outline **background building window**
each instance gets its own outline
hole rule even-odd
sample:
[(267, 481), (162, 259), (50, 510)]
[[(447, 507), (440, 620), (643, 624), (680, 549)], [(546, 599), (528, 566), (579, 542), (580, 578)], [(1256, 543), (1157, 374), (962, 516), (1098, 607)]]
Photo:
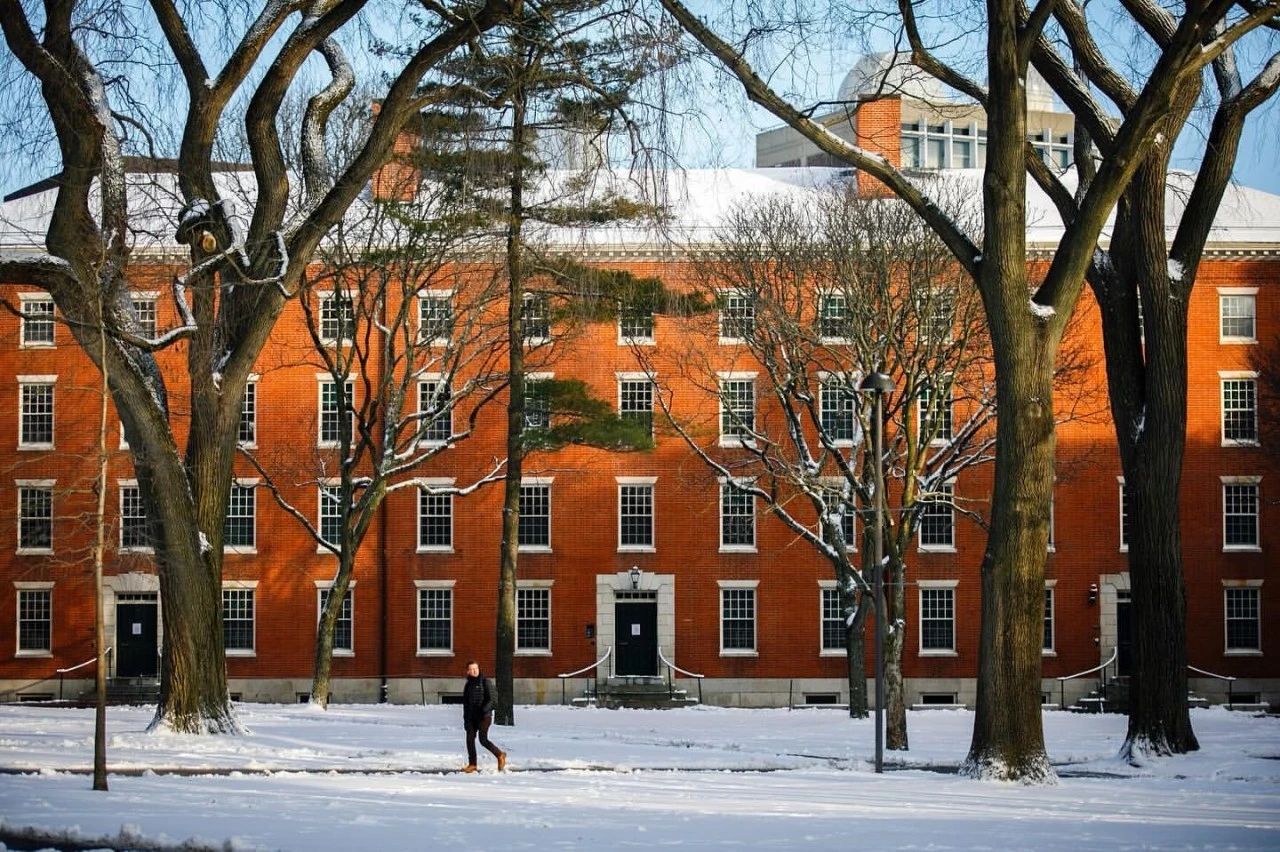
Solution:
[(319, 524), (318, 531), (322, 540), (335, 547), (340, 545), (342, 532), (341, 491), (339, 485), (320, 485), (318, 489)]
[(233, 482), (230, 492), (227, 513), (224, 524), (224, 549), (253, 550), (256, 546), (256, 489), (254, 483), (240, 482)]
[(735, 445), (751, 439), (755, 426), (755, 384), (752, 378), (735, 378), (720, 380), (720, 442)]
[(846, 621), (841, 604), (839, 590), (834, 588), (821, 588), (821, 650), (844, 650), (847, 646), (847, 634)]
[(526, 429), (549, 429), (551, 425), (551, 387), (549, 377), (537, 377), (527, 376), (524, 385), (524, 424)]
[(424, 342), (445, 343), (452, 337), (454, 323), (451, 293), (431, 293), (420, 296), (419, 303), (419, 320), (420, 340)]
[(1227, 444), (1252, 445), (1258, 441), (1256, 378), (1224, 378), (1221, 383), (1222, 421), (1223, 442)]
[(651, 438), (653, 434), (653, 382), (646, 378), (640, 379), (619, 379), (619, 418), (637, 423)]
[(619, 488), (619, 549), (636, 548), (652, 548), (654, 544), (654, 486), (650, 484), (621, 484)]
[(420, 550), (447, 549), (452, 548), (452, 515), (453, 495), (433, 493), (422, 487), (419, 491), (419, 527), (418, 546)]
[(1236, 547), (1253, 549), (1259, 545), (1258, 522), (1258, 485), (1253, 483), (1224, 483), (1223, 488), (1224, 512), (1224, 546), (1228, 548)]
[(421, 424), (421, 440), (429, 444), (444, 444), (452, 437), (452, 394), (450, 385), (440, 380), (424, 380), (419, 382), (419, 411), (423, 416)]
[[(332, 648), (336, 652), (353, 653), (353, 603), (354, 589), (349, 588), (342, 602), (339, 614), (334, 627)], [(331, 589), (323, 588), (318, 590), (318, 600), (317, 621), (319, 622), (328, 603)]]
[(338, 384), (331, 380), (322, 379), (319, 384), (320, 402), (319, 431), (319, 444), (323, 447), (335, 447), (340, 443), (341, 437), (340, 430), (342, 409), (347, 410), (352, 426), (354, 419), (352, 406), (354, 383), (349, 380), (345, 382), (345, 400), (339, 397)]
[(253, 652), (254, 648), (254, 625), (255, 593), (253, 589), (233, 588), (224, 588), (222, 592), (224, 646), (227, 651)]
[(453, 590), (449, 588), (423, 588), (418, 590), (418, 648), (419, 652), (430, 651), (450, 651), (452, 647), (452, 616)]
[(52, 347), (55, 343), (55, 322), (54, 317), (55, 307), (52, 298), (47, 296), (34, 297), (22, 296), (21, 301), (22, 319), (21, 346), (26, 347)]
[(1240, 342), (1251, 342), (1256, 340), (1256, 296), (1251, 294), (1224, 294), (1219, 296), (1220, 316), (1220, 336), (1223, 341)]
[(652, 310), (632, 305), (623, 305), (619, 315), (619, 336), (622, 341), (631, 343), (650, 342), (654, 341), (654, 316)]
[(846, 444), (854, 441), (858, 431), (856, 421), (856, 391), (841, 378), (829, 378), (822, 381), (820, 389), (820, 420), (823, 431), (832, 441)]
[[(847, 500), (844, 496), (843, 485), (832, 484), (823, 488), (822, 496), (824, 505), (828, 514), (835, 512), (839, 514), (841, 531), (846, 551), (857, 551), (857, 514), (856, 507), (853, 502), (854, 498), (851, 492)], [(819, 523), (819, 531), (825, 538), (825, 528)]]
[(722, 482), (720, 488), (721, 520), (721, 547), (733, 549), (755, 548), (755, 496), (732, 482)]
[(546, 294), (536, 293), (525, 293), (523, 300), (523, 327), (525, 340), (531, 342), (538, 342), (550, 340), (550, 323), (549, 300)]
[(53, 490), (52, 485), (28, 485), (19, 487), (18, 550), (23, 551), (52, 552)]
[(249, 447), (256, 447), (256, 416), (257, 412), (256, 397), (257, 381), (249, 380), (245, 386), (237, 432), (237, 440), (240, 446)]
[(1225, 615), (1226, 651), (1261, 651), (1260, 638), (1260, 622), (1259, 589), (1255, 587), (1225, 588)]
[(121, 484), (120, 489), (120, 549), (125, 550), (144, 550), (151, 548), (146, 514), (140, 490), (136, 484)]
[(20, 377), (19, 414), (20, 418), (19, 445), (25, 447), (52, 448), (54, 441), (54, 384), (50, 382), (23, 381)]
[(354, 305), (350, 294), (339, 292), (324, 295), (320, 299), (320, 339), (326, 343), (350, 343), (354, 331)]
[(1044, 591), (1044, 616), (1042, 650), (1046, 652), (1052, 652), (1055, 648), (1054, 621), (1054, 588), (1046, 587)]
[(138, 335), (151, 341), (156, 338), (158, 329), (157, 312), (157, 298), (150, 296), (134, 296), (131, 300), (131, 305), (138, 328)]
[(719, 316), (719, 337), (724, 340), (747, 340), (754, 334), (755, 308), (753, 299), (746, 294), (731, 292), (722, 295)]
[(550, 651), (550, 589), (543, 587), (538, 588), (517, 588), (517, 634), (516, 649), (524, 651)]
[(929, 383), (920, 386), (918, 397), (918, 420), (922, 437), (927, 437), (930, 443), (936, 445), (944, 445), (953, 439), (953, 408), (950, 386), (943, 392), (936, 392)]
[(545, 484), (521, 485), (519, 502), (518, 546), (522, 547), (539, 548), (550, 548), (550, 486)]
[(954, 588), (920, 588), (921, 651), (955, 651), (954, 628)]
[(838, 293), (824, 293), (819, 296), (818, 311), (818, 329), (820, 337), (826, 339), (843, 339), (847, 337), (849, 331), (848, 324), (850, 320), (847, 300), (844, 294)]
[(919, 499), (922, 506), (920, 518), (919, 537), (919, 546), (924, 549), (933, 548), (951, 548), (955, 547), (954, 528), (954, 508), (952, 502), (954, 487), (951, 483), (937, 485), (934, 492)]
[(721, 631), (722, 641), (721, 646), (723, 651), (754, 651), (756, 647), (756, 590), (752, 588), (722, 588)]
[(44, 654), (51, 651), (52, 589), (20, 589), (17, 594), (18, 618), (18, 632), (17, 649), (18, 653)]
[(1130, 538), (1130, 521), (1127, 503), (1127, 486), (1122, 478), (1119, 482), (1119, 505), (1120, 525), (1119, 548), (1120, 552), (1127, 552)]

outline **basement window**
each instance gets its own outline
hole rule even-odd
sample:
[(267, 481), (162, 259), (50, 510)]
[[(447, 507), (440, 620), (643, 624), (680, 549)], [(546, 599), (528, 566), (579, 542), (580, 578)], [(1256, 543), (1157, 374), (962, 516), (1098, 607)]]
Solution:
[(814, 706), (835, 705), (839, 703), (839, 696), (835, 693), (804, 693), (804, 704), (808, 706)]
[(952, 705), (957, 703), (955, 693), (922, 693), (920, 703), (923, 705)]

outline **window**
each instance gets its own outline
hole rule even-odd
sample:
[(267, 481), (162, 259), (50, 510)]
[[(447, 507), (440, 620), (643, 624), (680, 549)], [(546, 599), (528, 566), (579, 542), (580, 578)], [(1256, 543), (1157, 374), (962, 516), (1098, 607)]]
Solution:
[(1254, 585), (1250, 587), (1231, 587), (1224, 589), (1226, 648), (1226, 652), (1257, 652), (1261, 650), (1260, 637), (1260, 589)]
[(623, 305), (620, 310), (619, 317), (619, 340), (623, 343), (652, 343), (654, 339), (654, 316), (652, 310), (633, 305)]
[[(344, 597), (334, 628), (332, 647), (335, 654), (344, 655), (349, 655), (353, 653), (353, 606), (354, 588), (349, 587), (347, 593)], [(318, 593), (317, 624), (318, 624), (328, 603), (331, 590), (330, 588), (319, 588)]]
[(952, 500), (955, 486), (951, 483), (945, 483), (937, 486), (934, 492), (921, 497), (920, 502), (922, 506), (919, 531), (919, 546), (921, 550), (936, 549), (950, 550), (955, 547), (954, 530), (954, 509)]
[(1256, 445), (1258, 441), (1257, 406), (1257, 382), (1254, 374), (1242, 375), (1221, 374), (1221, 384), (1222, 442), (1224, 446)]
[(1220, 340), (1224, 343), (1251, 343), (1256, 341), (1256, 288), (1219, 288), (1220, 330)]
[[(418, 551), (443, 550), (448, 551), (452, 549), (453, 497), (452, 493), (433, 493), (430, 486), (419, 487), (418, 536)], [(445, 484), (452, 486), (452, 480), (448, 480)]]
[(1053, 587), (1046, 585), (1044, 592), (1044, 610), (1043, 625), (1042, 654), (1053, 654), (1055, 650), (1054, 617), (1054, 609), (1055, 591)]
[(1224, 550), (1237, 549), (1256, 550), (1259, 545), (1258, 512), (1259, 506), (1258, 478), (1223, 477), (1223, 490)]
[(550, 328), (549, 301), (546, 294), (536, 293), (526, 293), (523, 298), (523, 327), (525, 341), (533, 343), (544, 342), (550, 339)]
[(518, 547), (523, 548), (545, 550), (550, 550), (550, 483), (545, 483), (521, 484), (519, 504)]
[(846, 295), (838, 293), (824, 293), (819, 295), (818, 308), (818, 330), (820, 338), (827, 340), (842, 340), (848, 338), (848, 324), (850, 320)]
[(752, 653), (756, 652), (756, 589), (752, 587), (729, 586), (721, 588), (721, 654)]
[(845, 650), (847, 646), (847, 628), (838, 588), (820, 588), (821, 632), (821, 651)]
[(49, 588), (19, 588), (17, 592), (18, 615), (17, 620), (17, 655), (44, 655), (51, 652), (52, 602), (52, 584), (48, 584)]
[(953, 411), (951, 390), (949, 384), (945, 389), (945, 393), (936, 390), (928, 383), (921, 385), (917, 399), (920, 436), (928, 439), (931, 445), (945, 445), (953, 439)]
[[(342, 528), (341, 497), (340, 486), (334, 483), (320, 485), (318, 489), (318, 531), (322, 540), (336, 547), (340, 545)], [(320, 552), (329, 552), (325, 547), (319, 546)]]
[(452, 416), (452, 391), (449, 383), (437, 378), (423, 380), (418, 383), (419, 397), (419, 412), (423, 415), (420, 424), (420, 441), (430, 445), (446, 444), (453, 435)]
[(738, 342), (750, 338), (754, 333), (755, 313), (754, 301), (748, 294), (729, 292), (722, 295), (719, 316), (719, 336), (722, 342)]
[(423, 342), (441, 345), (447, 344), (453, 333), (454, 321), (452, 305), (452, 294), (447, 291), (426, 291), (419, 296), (419, 339)]
[(119, 546), (121, 550), (143, 551), (151, 549), (146, 514), (139, 486), (134, 481), (120, 482), (119, 492), (120, 510), (120, 541)]
[(737, 446), (751, 439), (755, 426), (755, 389), (754, 374), (720, 374), (720, 446)]
[(54, 383), (57, 376), (19, 376), (19, 448), (52, 449), (54, 445)]
[(654, 546), (654, 485), (652, 481), (639, 482), (635, 481), (619, 480), (619, 550), (652, 550)]
[(921, 585), (920, 591), (920, 649), (922, 654), (933, 652), (955, 652), (954, 632), (954, 587), (929, 587)]
[(551, 425), (551, 374), (540, 374), (526, 375), (524, 386), (524, 426), (528, 429), (549, 429)]
[[(857, 513), (853, 495), (850, 491), (846, 499), (846, 490), (843, 483), (837, 480), (822, 487), (822, 498), (828, 514), (838, 513), (841, 533), (846, 551), (852, 552), (857, 550)], [(819, 530), (820, 534), (825, 535), (820, 523)]]
[(912, 293), (919, 326), (919, 336), (922, 343), (942, 344), (951, 342), (956, 308), (955, 294), (948, 290), (928, 288), (921, 288)]
[(1050, 497), (1047, 552), (1056, 552), (1056, 496), (1053, 490), (1051, 490)]
[(55, 346), (54, 301), (46, 294), (21, 294), (21, 346), (25, 348), (46, 348)]
[(254, 650), (254, 605), (255, 590), (251, 588), (223, 588), (222, 593), (222, 604), (224, 647), (228, 653), (252, 654)]
[(157, 297), (150, 294), (132, 294), (131, 305), (137, 325), (137, 332), (139, 336), (150, 340), (156, 338), (158, 326), (157, 317)]
[(1128, 551), (1130, 535), (1130, 523), (1127, 505), (1127, 487), (1123, 477), (1118, 477), (1119, 485), (1119, 506), (1120, 524), (1119, 549), (1122, 553)]
[(654, 391), (653, 382), (646, 376), (640, 375), (622, 374), (619, 378), (619, 418), (636, 422), (651, 438), (653, 434), (653, 417)]
[(452, 651), (452, 625), (453, 591), (451, 587), (434, 586), (418, 588), (418, 654), (446, 653)]
[(550, 651), (550, 601), (551, 589), (546, 587), (517, 587), (517, 598), (516, 650), (521, 651)]
[(257, 402), (256, 398), (257, 376), (251, 376), (245, 386), (237, 432), (237, 440), (239, 445), (243, 447), (252, 448), (256, 446), (256, 440)]
[(823, 432), (835, 443), (841, 445), (852, 445), (858, 434), (858, 428), (856, 422), (856, 390), (841, 377), (827, 377), (822, 379), (820, 387), (820, 419)]
[(52, 525), (53, 481), (38, 481), (26, 482), (18, 481), (18, 496), (19, 503), (18, 522), (18, 552), (52, 553)]
[(355, 324), (354, 313), (354, 305), (351, 294), (339, 291), (323, 294), (320, 298), (320, 337), (322, 342), (331, 344), (336, 343), (349, 343), (352, 339)]
[(253, 552), (256, 547), (256, 480), (238, 480), (232, 483), (224, 526), (224, 552)]
[(721, 550), (755, 550), (755, 496), (735, 483), (730, 481), (723, 481), (720, 486), (721, 524)]
[(350, 418), (349, 423), (354, 432), (354, 413), (352, 409), (354, 382), (350, 380), (345, 382), (345, 399), (339, 398), (338, 385), (331, 379), (321, 378), (319, 382), (319, 428), (318, 445), (322, 447), (337, 447), (341, 439), (341, 412), (346, 409)]

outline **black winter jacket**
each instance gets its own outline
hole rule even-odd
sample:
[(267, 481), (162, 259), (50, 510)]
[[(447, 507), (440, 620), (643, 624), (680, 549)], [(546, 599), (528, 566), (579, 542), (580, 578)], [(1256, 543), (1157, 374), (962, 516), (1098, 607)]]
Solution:
[(493, 694), (494, 690), (489, 680), (482, 674), (475, 677), (468, 676), (463, 691), (463, 702), (464, 723), (478, 723), (485, 716), (492, 712), (494, 708)]

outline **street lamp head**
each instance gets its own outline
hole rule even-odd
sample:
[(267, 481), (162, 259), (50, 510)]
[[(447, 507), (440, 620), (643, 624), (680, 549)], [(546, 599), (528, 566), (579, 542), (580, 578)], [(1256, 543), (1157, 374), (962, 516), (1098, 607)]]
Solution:
[(894, 385), (891, 377), (882, 372), (876, 371), (866, 375), (861, 382), (858, 389), (865, 392), (888, 393), (894, 391)]

